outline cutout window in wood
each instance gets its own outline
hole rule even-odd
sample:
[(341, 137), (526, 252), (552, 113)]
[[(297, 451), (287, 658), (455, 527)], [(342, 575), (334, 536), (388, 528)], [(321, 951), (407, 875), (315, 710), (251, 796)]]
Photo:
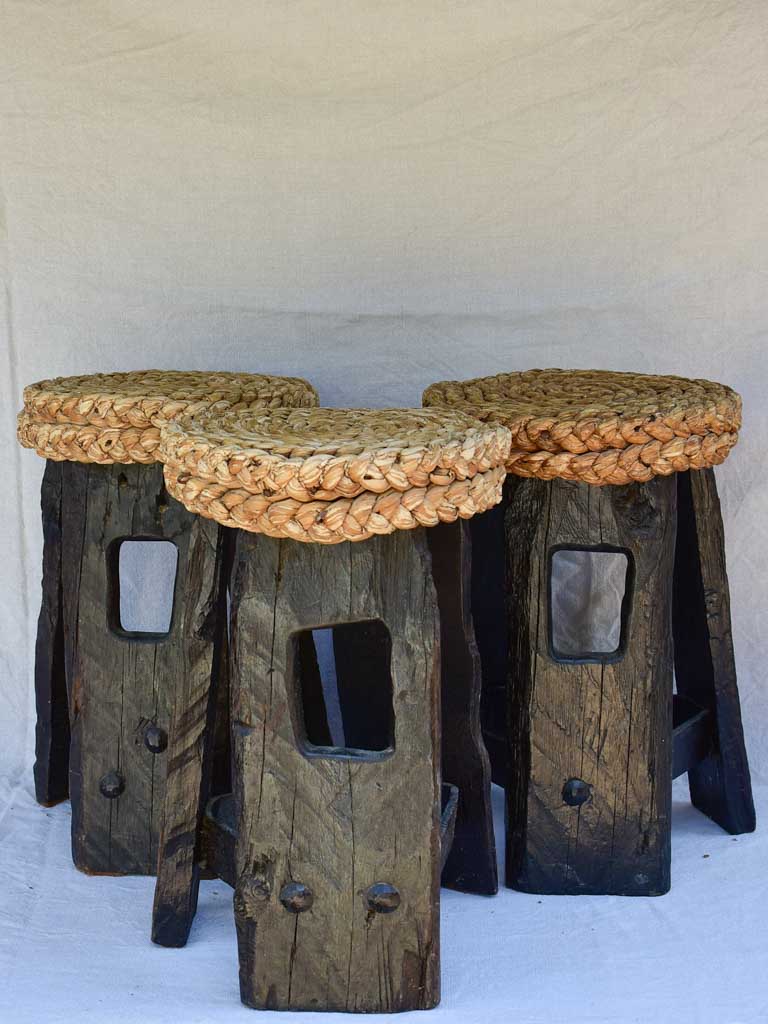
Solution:
[(602, 546), (593, 548), (556, 548), (550, 555), (549, 590), (549, 650), (552, 658), (561, 661), (606, 663), (619, 660), (625, 653), (631, 602), (633, 567), (631, 554), (621, 549)]
[(293, 636), (293, 660), (297, 699), (299, 743), (305, 755), (362, 760), (375, 760), (390, 756), (394, 749), (394, 717), (392, 699), (391, 656), (391, 636), (381, 620), (347, 623), (301, 631)]
[(178, 561), (178, 549), (174, 543), (164, 540), (132, 538), (118, 541), (111, 545), (108, 554), (108, 622), (111, 630), (124, 638), (155, 641), (168, 635), (172, 621), (175, 585)]

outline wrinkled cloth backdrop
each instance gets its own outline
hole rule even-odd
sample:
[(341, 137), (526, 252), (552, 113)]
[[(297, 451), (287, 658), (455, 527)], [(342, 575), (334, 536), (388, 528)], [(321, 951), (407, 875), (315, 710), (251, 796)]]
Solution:
[[(43, 463), (13, 443), (22, 384), (52, 375), (151, 367), (218, 368), (307, 375), (327, 405), (418, 405), (422, 388), (435, 379), (545, 366), (602, 367), (709, 377), (733, 384), (746, 400), (742, 442), (718, 474), (723, 500), (743, 709), (760, 813), (768, 781), (768, 696), (766, 686), (768, 355), (768, 8), (762, 0), (569, 0), (459, 3), (340, 1), (335, 3), (169, 0), (6, 0), (0, 7), (0, 308), (2, 420), (0, 511), (0, 919), (1, 1017), (15, 1022), (252, 1019), (239, 1007), (230, 899), (223, 884), (206, 885), (192, 942), (185, 951), (158, 950), (148, 942), (151, 881), (84, 878), (69, 863), (67, 805), (46, 812), (33, 804), (30, 764), (34, 728), (31, 660), (40, 589), (39, 487)], [(768, 1017), (765, 864), (768, 846), (760, 833), (734, 842), (685, 805), (685, 788), (677, 786), (672, 895), (656, 900), (538, 898), (505, 891), (494, 901), (443, 893), (443, 1003), (434, 1020), (599, 1021), (759, 1021)]]

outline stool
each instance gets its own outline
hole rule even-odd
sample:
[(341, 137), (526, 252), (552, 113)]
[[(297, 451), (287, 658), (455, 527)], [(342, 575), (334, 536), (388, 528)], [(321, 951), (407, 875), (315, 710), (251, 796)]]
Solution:
[[(754, 830), (755, 822), (734, 667), (722, 524), (712, 466), (723, 461), (737, 440), (741, 417), (741, 400), (731, 389), (708, 381), (596, 371), (538, 370), (431, 386), (423, 396), (426, 406), (449, 405), (512, 429), (512, 445), (502, 507), (474, 521), (475, 569), (473, 613), (483, 662), (483, 720), (496, 781), (507, 787), (507, 885), (532, 893), (654, 895), (669, 891), (671, 781), (688, 771), (692, 803), (732, 834)], [(563, 574), (571, 572), (580, 583), (619, 556), (617, 624), (593, 646), (575, 643), (564, 619)], [(582, 597), (582, 616), (590, 603)]]
[[(42, 598), (36, 642), (35, 677), (37, 712), (35, 782), (37, 800), (46, 806), (71, 797), (73, 858), (78, 869), (93, 873), (155, 873), (165, 771), (156, 764), (168, 745), (168, 699), (175, 675), (207, 676), (222, 670), (226, 651), (219, 597), (226, 536), (211, 523), (200, 521), (167, 495), (156, 453), (162, 424), (182, 412), (230, 407), (268, 407), (273, 403), (317, 404), (315, 391), (303, 380), (228, 373), (149, 371), (51, 379), (26, 387), (18, 425), (19, 442), (46, 459), (41, 498), (44, 531)], [(137, 550), (123, 547), (124, 541), (168, 541), (169, 615), (156, 631), (145, 631), (121, 609), (121, 560)], [(226, 758), (220, 759), (218, 784), (225, 786), (229, 772)]]
[[(181, 731), (172, 726), (164, 821), (153, 917), (153, 940), (164, 945), (183, 945), (192, 922), (202, 858), (234, 887), (242, 1002), (257, 1008), (381, 1012), (432, 1007), (439, 1000), (439, 881), (453, 828), (458, 834), (462, 785), (484, 774), (486, 798), (473, 806), (472, 815), (488, 816), (476, 833), (488, 837), (490, 773), (479, 730), (479, 677), (469, 621), (467, 576), (451, 581), (452, 597), (440, 602), (433, 579), (427, 533), (443, 532), (444, 566), (467, 557), (460, 522), (500, 501), (509, 433), (447, 410), (316, 410), (187, 417), (164, 429), (161, 450), (168, 490), (191, 511), (236, 529), (230, 616), (234, 791), (231, 800), (215, 802), (204, 817), (199, 775), (193, 778), (178, 746)], [(442, 797), (440, 777), (441, 610), (450, 603), (457, 635), (450, 640), (461, 669), (454, 678), (444, 671), (441, 686), (456, 689), (452, 705), (462, 708), (475, 757), (465, 754), (455, 788)], [(329, 714), (314, 635), (332, 629), (341, 716)], [(181, 677), (175, 694), (172, 722), (180, 722), (205, 699)], [(454, 870), (475, 878), (488, 852), (476, 838), (470, 848), (458, 852)]]

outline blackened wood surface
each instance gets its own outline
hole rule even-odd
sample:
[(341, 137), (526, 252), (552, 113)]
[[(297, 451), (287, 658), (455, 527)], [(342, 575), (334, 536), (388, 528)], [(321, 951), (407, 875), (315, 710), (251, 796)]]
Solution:
[[(235, 906), (242, 1000), (254, 1007), (380, 1012), (432, 1007), (439, 999), (439, 891), (440, 851), (439, 730), (439, 622), (425, 535), (421, 528), (354, 544), (312, 545), (239, 532), (234, 574), (231, 629), (236, 805), (239, 810)], [(306, 628), (375, 619), (384, 620), (392, 639), (391, 665), (395, 715), (395, 750), (389, 755), (369, 755), (367, 760), (347, 759), (332, 751), (299, 749), (304, 724), (299, 720), (294, 671), (294, 634)], [(364, 900), (367, 888), (382, 881), (398, 888), (402, 901), (392, 913), (372, 913)], [(290, 882), (306, 885), (315, 897), (311, 909), (293, 914), (280, 903), (280, 891)]]
[(712, 740), (709, 755), (688, 772), (691, 797), (693, 804), (732, 834), (751, 832), (756, 827), (749, 768), (744, 743), (731, 629), (729, 585), (726, 572), (723, 525), (714, 472), (709, 469), (678, 474), (679, 520), (675, 564), (674, 610), (675, 671), (678, 693), (711, 712)]
[(516, 482), (505, 481), (503, 500), (501, 504), (469, 521), (472, 545), (471, 605), (475, 636), (481, 660), (482, 678), (481, 717), (484, 740), (490, 759), (493, 782), (501, 786), (507, 786), (507, 673), (508, 641), (505, 608), (505, 545), (504, 512), (509, 500), (510, 490)]
[[(143, 740), (148, 726), (155, 725), (168, 734), (169, 706), (175, 680), (190, 673), (210, 677), (214, 642), (207, 623), (182, 615), (181, 596), (188, 584), (191, 564), (207, 572), (212, 560), (192, 553), (215, 546), (215, 532), (208, 526), (193, 530), (198, 519), (165, 494), (161, 466), (101, 466), (64, 463), (62, 495), (62, 569), (65, 647), (71, 721), (70, 782), (73, 857), (78, 868), (89, 872), (150, 874), (155, 872), (165, 784), (166, 752), (152, 753)], [(108, 610), (119, 600), (108, 578), (117, 560), (117, 540), (135, 538), (172, 540), (179, 550), (172, 625), (165, 639), (141, 639), (117, 635), (108, 625)], [(101, 793), (100, 781), (116, 772), (122, 780), (123, 793), (110, 800)], [(208, 578), (194, 582), (200, 591), (200, 609), (207, 604), (216, 581), (211, 571)]]
[(70, 730), (65, 671), (61, 573), (61, 509), (62, 463), (47, 460), (42, 483), (41, 501), (43, 536), (42, 597), (37, 629), (35, 656), (36, 737), (34, 773), (36, 800), (47, 807), (68, 798), (69, 792), (68, 778)]
[[(676, 495), (675, 478), (656, 479), (645, 485), (600, 488), (566, 481), (522, 481), (515, 484), (506, 514), (507, 544), (507, 584), (510, 633), (510, 765), (508, 798), (507, 882), (515, 888), (542, 893), (661, 894), (669, 889), (670, 849), (672, 664), (671, 611)], [(616, 663), (568, 663), (554, 660), (548, 649), (549, 555), (554, 545), (618, 547), (630, 553), (634, 571), (634, 589), (626, 652)], [(581, 780), (590, 787), (588, 801), (572, 807), (564, 799), (564, 785), (570, 780)]]
[(481, 685), (480, 660), (474, 634), (470, 609), (471, 541), (467, 522), (459, 521), (430, 528), (427, 535), (432, 556), (433, 576), (439, 603), (441, 627), (442, 725), (442, 764), (443, 780), (458, 787), (459, 798), (452, 849), (443, 870), (442, 884), (460, 891), (491, 895), (499, 889), (491, 804), (491, 768), (481, 731), (480, 713)]
[(222, 653), (226, 646), (226, 603), (224, 593), (229, 566), (227, 552), (235, 532), (200, 517), (192, 523), (179, 595), (180, 644), (176, 678), (173, 685), (164, 805), (157, 863), (157, 874), (152, 923), (152, 940), (160, 945), (176, 947), (186, 943), (196, 908), (199, 885), (198, 844), (203, 814), (211, 790), (212, 761), (217, 703), (216, 687), (221, 678)]

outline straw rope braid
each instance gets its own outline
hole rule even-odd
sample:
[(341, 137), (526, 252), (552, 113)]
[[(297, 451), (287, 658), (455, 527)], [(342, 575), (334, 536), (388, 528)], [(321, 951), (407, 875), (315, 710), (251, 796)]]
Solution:
[(143, 430), (135, 428), (119, 429), (114, 428), (108, 429), (93, 425), (77, 426), (66, 424), (37, 423), (22, 411), (19, 415), (17, 432), (18, 440), (23, 447), (35, 449), (37, 454), (48, 460), (104, 464), (121, 463), (136, 463), (147, 464), (157, 461), (156, 452), (160, 442), (160, 428), (154, 427)]
[(549, 369), (505, 374), (472, 380), (439, 382), (427, 388), (422, 399), (425, 406), (447, 406), (469, 412), (486, 422), (502, 423), (512, 430), (512, 450), (583, 453), (657, 442), (665, 444), (682, 437), (735, 434), (741, 426), (741, 397), (727, 386), (704, 380), (614, 372)]
[(192, 415), (222, 403), (221, 407), (262, 408), (296, 405), (307, 406), (317, 405), (318, 397), (312, 385), (300, 378), (229, 372), (147, 370), (55, 378), (27, 386), (23, 391), (24, 410), (39, 422), (62, 423), (77, 425), (91, 424), (111, 428), (145, 428), (160, 426), (184, 413)]
[(648, 481), (655, 476), (666, 476), (676, 472), (713, 467), (723, 462), (738, 439), (738, 433), (718, 435), (710, 434), (703, 437), (676, 438), (666, 444), (656, 441), (643, 445), (632, 445), (622, 450), (617, 449), (576, 455), (566, 452), (549, 453), (545, 451), (533, 452), (512, 450), (506, 467), (510, 473), (518, 476), (548, 480), (559, 478), (581, 481), (593, 485), (617, 485)]
[(262, 375), (192, 371), (140, 371), (133, 373), (97, 375), (49, 380), (24, 388), (25, 405), (18, 418), (17, 436), (21, 446), (33, 448), (45, 459), (105, 464), (156, 461), (162, 426), (178, 415), (238, 409), (242, 411), (295, 405), (316, 406), (318, 399), (314, 387), (299, 378), (282, 378)]
[(308, 543), (332, 544), (348, 541), (361, 541), (376, 535), (388, 534), (398, 529), (412, 529), (418, 526), (432, 527), (441, 522), (452, 522), (459, 518), (469, 518), (499, 503), (506, 471), (500, 466), (467, 480), (400, 491), (389, 490), (379, 494), (365, 492), (354, 498), (304, 502), (288, 499), (275, 500), (264, 496), (175, 473), (173, 467), (165, 465), (167, 491), (189, 510), (227, 526)]
[(473, 477), (503, 463), (509, 450), (509, 432), (500, 425), (483, 426), (475, 419), (451, 410), (391, 410), (283, 409), (263, 415), (232, 412), (217, 416), (185, 417), (163, 429), (159, 458), (177, 474), (184, 472), (213, 484), (274, 498), (287, 498), (302, 502), (354, 497), (366, 491), (381, 494), (391, 490), (402, 492), (414, 487), (441, 486)]

